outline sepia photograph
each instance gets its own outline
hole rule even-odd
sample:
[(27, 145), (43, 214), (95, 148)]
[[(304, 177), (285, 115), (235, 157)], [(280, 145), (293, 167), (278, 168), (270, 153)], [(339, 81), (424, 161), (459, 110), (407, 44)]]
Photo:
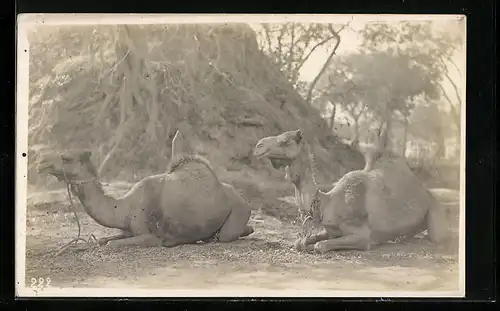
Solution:
[(17, 29), (15, 288), (17, 297), (465, 297), (465, 151), (466, 19), (464, 15), (234, 14), (20, 14)]

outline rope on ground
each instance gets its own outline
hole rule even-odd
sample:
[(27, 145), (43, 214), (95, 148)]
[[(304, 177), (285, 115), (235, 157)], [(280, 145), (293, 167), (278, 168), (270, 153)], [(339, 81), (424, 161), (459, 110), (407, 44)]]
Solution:
[(72, 240), (61, 247), (59, 249), (54, 256), (58, 256), (65, 252), (71, 245), (75, 244), (79, 241), (82, 241), (90, 245), (92, 241), (96, 243), (97, 243), (97, 241), (96, 237), (92, 234), (90, 235), (89, 240), (86, 240), (81, 237), (81, 225), (74, 205), (71, 194), (71, 188), (70, 190), (71, 185), (68, 179), (63, 164), (63, 171), (68, 197), (75, 218), (76, 224), (77, 222), (78, 232), (77, 237), (73, 239)]

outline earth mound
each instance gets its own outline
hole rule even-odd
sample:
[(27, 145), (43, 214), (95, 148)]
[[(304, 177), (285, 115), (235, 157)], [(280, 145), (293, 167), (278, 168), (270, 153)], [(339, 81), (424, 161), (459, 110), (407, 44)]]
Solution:
[(177, 129), (181, 129), (192, 142), (198, 152), (210, 160), (222, 179), (233, 184), (248, 199), (262, 208), (272, 210), (287, 202), (277, 201), (278, 197), (293, 195), (293, 190), (280, 173), (271, 168), (270, 163), (257, 161), (251, 157), (251, 150), (259, 138), (300, 127), (314, 150), (320, 171), (319, 182), (329, 184), (337, 180), (347, 171), (364, 167), (362, 155), (345, 144), (332, 134), (316, 108), (308, 105), (280, 71), (259, 48), (255, 32), (247, 24), (179, 25), (98, 25), (57, 28), (53, 26), (40, 26), (30, 33), (29, 174), (28, 178), (30, 186), (60, 187), (54, 180), (36, 173), (37, 156), (46, 150), (90, 149), (102, 181), (126, 180), (132, 182), (148, 175), (164, 172), (170, 158), (171, 140)]

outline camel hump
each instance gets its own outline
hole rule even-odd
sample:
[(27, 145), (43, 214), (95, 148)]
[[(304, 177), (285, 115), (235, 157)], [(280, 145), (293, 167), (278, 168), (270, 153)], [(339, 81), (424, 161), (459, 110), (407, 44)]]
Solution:
[(172, 141), (172, 159), (178, 156), (183, 155), (194, 154), (193, 149), (190, 143), (184, 136), (180, 130), (177, 130)]
[(206, 168), (215, 179), (220, 183), (216, 173), (215, 172), (209, 161), (195, 152), (190, 142), (178, 128), (172, 140), (172, 153), (170, 162), (167, 169), (167, 173), (172, 173), (178, 170), (188, 164), (192, 163), (196, 163), (200, 164)]

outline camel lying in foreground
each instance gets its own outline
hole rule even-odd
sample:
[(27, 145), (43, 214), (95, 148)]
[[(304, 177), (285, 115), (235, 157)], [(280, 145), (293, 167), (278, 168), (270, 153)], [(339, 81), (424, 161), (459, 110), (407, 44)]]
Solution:
[(315, 168), (312, 156), (300, 130), (285, 132), (277, 136), (271, 136), (259, 139), (252, 154), (259, 159), (268, 158), (275, 169), (286, 167), (286, 178), (294, 184), (296, 201), (301, 211), (310, 214), (315, 225), (321, 225), (322, 230), (318, 233), (298, 239), (295, 245), (298, 250), (314, 250), (320, 253), (341, 250), (368, 250), (374, 245), (387, 242), (402, 236), (413, 236), (427, 229), (431, 241), (438, 243), (448, 236), (446, 215), (436, 200), (411, 171), (402, 159), (384, 156), (368, 159), (365, 169), (348, 172), (327, 193), (318, 189), (314, 177)]
[(172, 157), (167, 173), (147, 177), (138, 182), (121, 198), (115, 199), (105, 194), (97, 178), (96, 170), (90, 160), (90, 151), (44, 156), (38, 167), (39, 173), (48, 173), (69, 184), (72, 192), (79, 199), (88, 215), (101, 225), (106, 227), (121, 229), (122, 233), (118, 235), (99, 239), (99, 245), (116, 246), (140, 246), (144, 247), (163, 246), (169, 247), (182, 244), (187, 244), (214, 239), (223, 242), (230, 242), (253, 233), (253, 228), (247, 225), (251, 212), (251, 207), (231, 186), (220, 182), (207, 160), (190, 152), (190, 145), (182, 136), (178, 130), (172, 141)]

